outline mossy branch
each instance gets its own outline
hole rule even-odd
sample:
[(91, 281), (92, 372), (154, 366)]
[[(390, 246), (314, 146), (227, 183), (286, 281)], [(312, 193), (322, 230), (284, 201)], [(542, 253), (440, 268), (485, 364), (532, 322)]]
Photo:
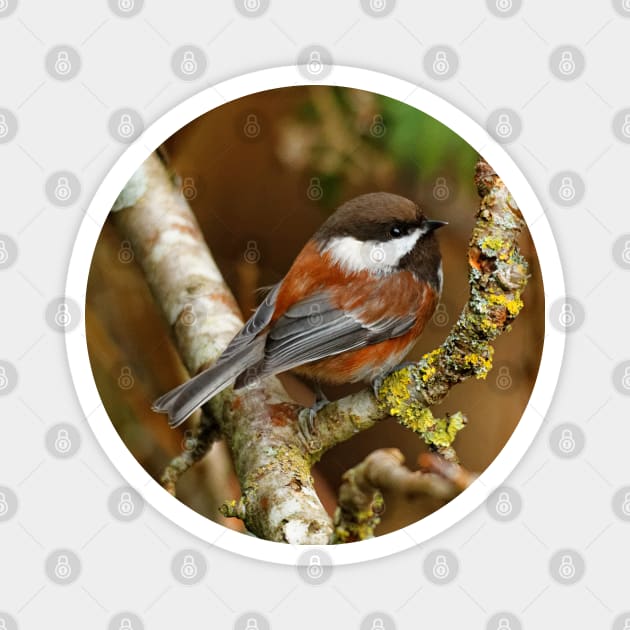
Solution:
[(461, 492), (466, 486), (458, 485), (438, 471), (410, 471), (404, 465), (404, 457), (398, 449), (378, 449), (366, 457), (362, 462), (345, 473), (339, 491), (338, 505), (334, 517), (334, 532), (332, 540), (333, 544), (359, 541), (373, 537), (375, 528), (380, 521), (380, 517), (385, 508), (382, 491), (392, 490), (411, 498), (419, 496), (429, 496), (447, 501)]
[[(376, 398), (370, 388), (326, 405), (317, 414), (307, 436), (298, 420), (301, 407), (290, 400), (277, 378), (270, 378), (237, 393), (229, 387), (208, 403), (194, 437), (196, 447), (174, 459), (164, 472), (163, 483), (173, 495), (178, 477), (203, 456), (220, 431), (229, 446), (241, 487), (241, 500), (224, 504), (222, 513), (242, 519), (250, 532), (268, 540), (298, 544), (321, 544), (360, 539), (373, 535), (380, 507), (380, 489), (398, 484), (445, 498), (469, 485), (473, 477), (459, 466), (452, 444), (458, 431), (465, 426), (466, 418), (460, 412), (435, 419), (428, 408), (444, 399), (451, 387), (472, 376), (483, 379), (491, 368), (493, 339), (506, 330), (522, 308), (521, 294), (527, 282), (527, 264), (518, 251), (517, 240), (525, 222), (504, 183), (484, 160), (478, 162), (475, 178), (481, 201), (468, 251), (470, 298), (443, 345), (422, 357), (418, 363), (397, 371), (384, 380)], [(242, 324), (239, 311), (210, 253), (193, 214), (157, 156), (153, 155), (141, 166), (117, 201), (114, 222), (131, 245), (157, 302), (172, 327), (176, 346), (191, 375), (213, 364)], [(334, 528), (315, 492), (310, 469), (326, 450), (389, 416), (396, 416), (400, 423), (417, 433), (438, 455), (425, 466), (429, 473), (412, 473), (403, 467), (402, 456), (395, 451), (379, 451), (345, 476)]]
[(320, 446), (320, 454), (340, 442), (352, 436), (357, 430), (366, 428), (389, 416), (396, 417), (401, 424), (421, 436), (428, 445), (449, 459), (457, 461), (452, 445), (458, 431), (465, 426), (465, 417), (460, 413), (436, 420), (428, 409), (443, 400), (453, 386), (471, 377), (484, 379), (492, 367), (493, 348), (491, 344), (499, 335), (508, 330), (523, 306), (521, 296), (528, 281), (528, 266), (518, 247), (518, 239), (525, 224), (518, 206), (502, 180), (481, 157), (476, 165), (475, 182), (481, 200), (468, 249), (470, 295), (457, 321), (441, 346), (427, 353), (416, 363), (398, 370), (385, 378), (378, 392), (378, 399), (369, 388), (324, 406), (316, 415), (312, 430), (313, 438)]
[[(178, 477), (204, 455), (219, 434), (226, 438), (243, 493), (237, 512), (249, 531), (262, 538), (294, 544), (327, 544), (332, 533), (332, 523), (317, 496), (310, 471), (312, 459), (297, 429), (297, 406), (293, 404), (277, 379), (271, 377), (257, 387), (236, 392), (229, 388), (205, 405), (200, 424), (193, 433), (191, 448), (175, 458), (164, 471), (161, 482), (173, 495)], [(144, 162), (119, 196), (112, 217), (123, 238), (130, 243), (156, 301), (172, 329), (174, 340), (183, 361), (192, 375), (213, 364), (242, 325), (240, 312), (209, 251), (194, 215), (155, 153)], [(164, 419), (156, 415), (156, 422)]]

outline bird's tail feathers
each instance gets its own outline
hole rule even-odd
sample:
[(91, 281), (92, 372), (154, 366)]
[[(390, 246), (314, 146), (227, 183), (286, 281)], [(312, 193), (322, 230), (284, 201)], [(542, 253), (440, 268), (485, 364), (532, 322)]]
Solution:
[(152, 410), (163, 413), (168, 413), (169, 423), (172, 429), (183, 423), (194, 411), (223, 390), (246, 369), (259, 361), (262, 346), (258, 344), (252, 344), (239, 353), (231, 356), (227, 360), (218, 362), (213, 366), (158, 398), (152, 405)]

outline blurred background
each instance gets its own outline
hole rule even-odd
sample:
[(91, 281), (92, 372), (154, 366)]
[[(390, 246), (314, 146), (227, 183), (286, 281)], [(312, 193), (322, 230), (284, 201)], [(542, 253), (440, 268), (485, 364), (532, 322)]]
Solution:
[[(197, 118), (168, 140), (164, 147), (179, 186), (198, 219), (212, 253), (246, 318), (258, 302), (257, 288), (279, 282), (306, 241), (338, 205), (359, 194), (376, 191), (393, 192), (417, 201), (429, 217), (450, 222), (439, 234), (444, 264), (444, 294), (435, 314), (410, 357), (415, 358), (441, 344), (468, 297), (467, 245), (478, 203), (473, 177), (477, 154), (466, 142), (434, 119), (398, 101), (364, 91), (324, 86), (306, 86), (265, 91), (234, 101)], [(106, 221), (94, 254), (88, 285), (86, 309), (88, 347), (95, 381), (107, 412), (122, 439), (141, 464), (158, 480), (166, 464), (186, 446), (191, 420), (177, 430), (170, 430), (163, 416), (150, 411), (152, 400), (188, 377), (172, 344), (168, 327), (154, 302), (128, 243)], [(526, 405), (536, 377), (544, 335), (544, 295), (537, 255), (526, 230), (520, 246), (530, 265), (531, 277), (523, 298), (525, 306), (509, 333), (498, 338), (493, 369), (486, 380), (470, 380), (454, 388), (442, 405), (433, 410), (436, 415), (459, 410), (468, 415), (469, 423), (453, 444), (467, 470), (480, 473), (492, 462), (514, 430)], [(327, 452), (314, 471), (317, 488), (324, 505), (332, 515), (342, 474), (376, 448), (397, 447), (404, 453), (409, 467), (415, 470), (418, 455), (426, 449), (419, 439), (390, 419)], [(225, 444), (220, 443), (178, 483), (178, 498), (201, 514), (234, 529), (243, 530), (239, 520), (222, 518), (217, 506), (240, 493)], [(441, 506), (438, 501), (386, 492), (386, 508), (377, 536), (410, 524)], [(358, 388), (354, 387), (324, 389), (332, 400)]]

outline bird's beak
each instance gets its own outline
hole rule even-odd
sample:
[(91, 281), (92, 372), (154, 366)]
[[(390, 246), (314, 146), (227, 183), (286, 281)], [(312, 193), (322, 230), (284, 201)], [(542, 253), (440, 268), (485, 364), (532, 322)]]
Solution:
[(425, 224), (427, 231), (427, 232), (431, 232), (440, 228), (448, 224), (449, 223), (445, 221), (435, 220), (426, 220)]

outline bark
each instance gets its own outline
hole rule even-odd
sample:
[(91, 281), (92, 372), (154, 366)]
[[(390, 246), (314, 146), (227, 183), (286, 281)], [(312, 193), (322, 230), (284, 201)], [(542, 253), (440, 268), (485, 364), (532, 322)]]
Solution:
[[(521, 294), (527, 282), (527, 264), (518, 251), (517, 240), (524, 225), (520, 211), (499, 176), (480, 158), (474, 178), (481, 200), (468, 251), (470, 298), (443, 344), (409, 367), (402, 368), (384, 379), (375, 398), (371, 388), (328, 404), (317, 413), (312, 424), (297, 421), (302, 407), (292, 402), (277, 378), (269, 378), (237, 393), (229, 387), (207, 404), (195, 434), (195, 447), (172, 462), (162, 480), (173, 494), (177, 478), (205, 453), (220, 433), (227, 441), (241, 486), (241, 500), (223, 505), (223, 514), (241, 518), (250, 532), (264, 539), (295, 544), (323, 544), (370, 536), (378, 519), (379, 488), (398, 483), (447, 498), (473, 479), (458, 464), (452, 441), (467, 422), (462, 412), (435, 419), (429, 407), (442, 401), (452, 386), (472, 376), (484, 379), (492, 365), (492, 340), (508, 329), (522, 307)], [(114, 222), (132, 246), (157, 303), (171, 326), (178, 350), (191, 375), (213, 364), (243, 323), (239, 311), (206, 245), (194, 216), (157, 156), (153, 155), (138, 170), (115, 204)], [(314, 490), (311, 468), (326, 450), (391, 415), (420, 436), (437, 453), (438, 461), (427, 460), (428, 472), (413, 473), (404, 468), (396, 451), (379, 451), (346, 475), (334, 529)]]
[(314, 420), (313, 438), (320, 444), (320, 453), (351, 436), (356, 430), (367, 428), (388, 416), (395, 416), (401, 424), (421, 436), (429, 446), (456, 462), (456, 456), (452, 446), (456, 434), (465, 426), (466, 418), (460, 412), (438, 420), (431, 414), (430, 407), (442, 402), (453, 386), (471, 377), (485, 379), (492, 366), (493, 340), (508, 330), (523, 306), (521, 297), (528, 280), (527, 263), (518, 250), (518, 239), (525, 224), (517, 205), (501, 179), (484, 160), (480, 159), (476, 167), (475, 182), (481, 200), (468, 250), (470, 297), (457, 321), (441, 346), (423, 356), (417, 363), (394, 372), (383, 381), (376, 398), (370, 388), (322, 407)]
[[(454, 483), (454, 472), (449, 469), (450, 475), (443, 474), (436, 466), (436, 472), (410, 471), (404, 465), (404, 457), (398, 449), (379, 449), (367, 456), (362, 462), (345, 473), (339, 491), (338, 507), (335, 513), (333, 543), (344, 543), (364, 540), (374, 536), (374, 531), (380, 520), (380, 516), (384, 510), (382, 491), (391, 490), (404, 494), (411, 498), (421, 495), (434, 497), (446, 501), (452, 499), (470, 484)], [(471, 483), (475, 476), (463, 472), (460, 477)], [(446, 463), (456, 469), (460, 469), (457, 465)], [(442, 463), (444, 458), (435, 455)]]
[[(178, 476), (203, 455), (203, 447), (208, 448), (220, 432), (228, 442), (242, 490), (242, 497), (238, 505), (226, 506), (224, 513), (241, 517), (249, 531), (262, 538), (294, 544), (327, 544), (332, 532), (331, 521), (316, 495), (310, 471), (312, 458), (296, 428), (295, 409), (277, 379), (271, 378), (254, 388), (235, 394), (230, 387), (205, 406), (201, 423), (194, 434), (201, 448), (193, 448), (173, 461), (162, 479), (171, 493)], [(174, 185), (159, 158), (153, 154), (139, 169), (117, 201), (114, 221), (124, 238), (130, 242), (157, 303), (172, 329), (175, 342), (182, 359), (191, 374), (195, 374), (212, 364), (242, 325), (239, 310), (206, 245), (196, 220), (186, 201)]]

